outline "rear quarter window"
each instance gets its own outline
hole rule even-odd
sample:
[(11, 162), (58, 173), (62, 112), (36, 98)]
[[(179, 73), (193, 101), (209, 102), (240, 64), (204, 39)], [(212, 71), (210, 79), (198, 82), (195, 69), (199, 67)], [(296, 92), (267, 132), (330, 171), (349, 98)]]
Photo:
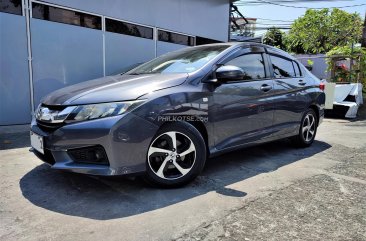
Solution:
[(293, 61), (293, 64), (295, 72), (296, 77), (301, 77), (302, 75), (302, 74), (299, 64), (297, 62)]

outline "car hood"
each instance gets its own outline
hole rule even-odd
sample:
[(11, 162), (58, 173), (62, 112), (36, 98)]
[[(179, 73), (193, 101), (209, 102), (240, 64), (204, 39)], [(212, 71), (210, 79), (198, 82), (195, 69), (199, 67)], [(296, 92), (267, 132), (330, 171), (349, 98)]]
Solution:
[(96, 103), (121, 101), (128, 100), (134, 100), (148, 93), (159, 90), (179, 85), (184, 83), (188, 76), (185, 72), (178, 74), (155, 74), (133, 75), (125, 75), (109, 76), (89, 81), (83, 82), (78, 84), (63, 88), (51, 93), (42, 100), (42, 103), (48, 105), (76, 105)]

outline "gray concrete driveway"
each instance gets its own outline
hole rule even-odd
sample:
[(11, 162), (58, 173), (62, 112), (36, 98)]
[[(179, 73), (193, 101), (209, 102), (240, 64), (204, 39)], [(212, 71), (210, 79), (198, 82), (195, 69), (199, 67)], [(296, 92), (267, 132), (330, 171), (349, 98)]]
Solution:
[(150, 188), (140, 180), (97, 178), (52, 170), (27, 151), (29, 148), (28, 133), (22, 130), (16, 131), (12, 128), (0, 128), (0, 240), (212, 240), (366, 240), (366, 121), (326, 120), (320, 128), (314, 145), (306, 149), (295, 149), (285, 140), (246, 149), (228, 154), (209, 160), (203, 173), (196, 181), (184, 188), (168, 190)]

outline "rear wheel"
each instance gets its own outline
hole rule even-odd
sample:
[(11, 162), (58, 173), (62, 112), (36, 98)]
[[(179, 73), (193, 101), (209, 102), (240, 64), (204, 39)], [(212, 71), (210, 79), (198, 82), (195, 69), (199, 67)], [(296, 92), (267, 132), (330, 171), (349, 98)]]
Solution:
[(206, 158), (206, 148), (204, 140), (198, 130), (188, 123), (181, 122), (177, 122), (166, 125), (158, 131), (149, 147), (147, 155), (147, 169), (146, 178), (148, 182), (157, 185), (167, 187), (174, 187), (181, 186), (193, 180), (202, 170), (204, 166)]
[(295, 144), (300, 147), (309, 147), (314, 141), (316, 134), (317, 130), (318, 122), (317, 116), (313, 109), (308, 109), (304, 114), (302, 119), (300, 128), (299, 133), (298, 135), (294, 137)]

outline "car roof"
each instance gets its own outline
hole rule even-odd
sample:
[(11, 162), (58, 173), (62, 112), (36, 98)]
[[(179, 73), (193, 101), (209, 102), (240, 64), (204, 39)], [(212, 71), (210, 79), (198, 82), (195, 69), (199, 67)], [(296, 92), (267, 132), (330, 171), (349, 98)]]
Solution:
[(217, 43), (202, 45), (196, 46), (194, 47), (205, 46), (219, 46), (224, 45), (231, 46), (231, 48), (237, 46), (261, 46), (265, 48), (271, 53), (278, 54), (290, 59), (295, 60), (296, 60), (294, 57), (285, 51), (282, 50), (265, 44), (253, 42), (226, 42), (224, 43)]

